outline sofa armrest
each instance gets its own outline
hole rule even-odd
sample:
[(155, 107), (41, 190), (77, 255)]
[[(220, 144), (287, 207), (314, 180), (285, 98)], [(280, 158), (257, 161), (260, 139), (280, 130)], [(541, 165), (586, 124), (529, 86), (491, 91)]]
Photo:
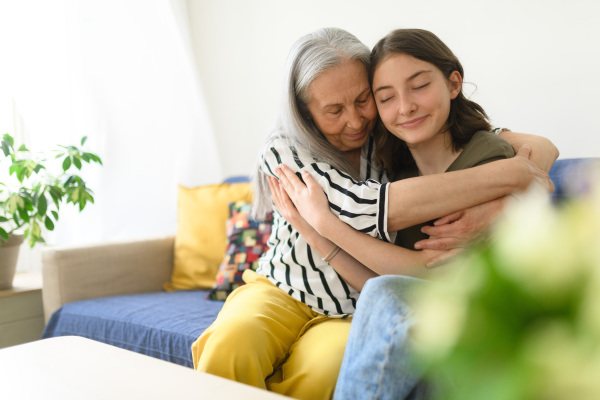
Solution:
[(50, 318), (51, 314), (64, 304), (75, 301), (114, 295), (158, 291), (162, 290), (162, 285), (170, 279), (173, 265), (174, 237), (99, 244), (82, 247), (62, 247), (45, 249), (42, 254), (43, 297), (44, 313), (46, 321)]

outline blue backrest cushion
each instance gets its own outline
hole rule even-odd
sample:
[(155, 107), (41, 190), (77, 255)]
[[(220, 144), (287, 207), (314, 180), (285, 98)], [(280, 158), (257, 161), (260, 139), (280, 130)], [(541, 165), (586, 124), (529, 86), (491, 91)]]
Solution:
[(600, 158), (592, 157), (588, 158), (582, 158), (560, 159), (556, 161), (549, 172), (549, 176), (555, 186), (555, 191), (551, 195), (554, 202), (559, 203), (571, 197), (583, 194), (588, 190), (593, 183), (589, 181), (593, 178), (590, 171), (595, 168), (600, 168)]

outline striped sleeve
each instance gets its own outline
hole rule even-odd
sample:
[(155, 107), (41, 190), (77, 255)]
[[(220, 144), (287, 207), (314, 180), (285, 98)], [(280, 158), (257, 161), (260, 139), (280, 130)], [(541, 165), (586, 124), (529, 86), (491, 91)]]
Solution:
[(382, 184), (372, 179), (357, 182), (349, 175), (332, 167), (328, 164), (317, 161), (304, 152), (289, 146), (282, 140), (275, 139), (266, 147), (261, 160), (261, 168), (264, 173), (270, 176), (277, 177), (274, 173), (275, 168), (280, 164), (284, 164), (294, 171), (300, 177), (299, 171), (303, 169), (309, 172), (323, 189), (328, 199), (331, 210), (343, 221), (358, 231), (380, 238), (388, 242), (392, 241), (387, 230), (387, 221), (388, 183)]

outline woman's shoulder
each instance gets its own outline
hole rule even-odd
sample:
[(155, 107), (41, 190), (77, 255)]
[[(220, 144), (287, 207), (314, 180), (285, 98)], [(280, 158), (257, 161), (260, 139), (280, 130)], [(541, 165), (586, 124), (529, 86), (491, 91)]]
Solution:
[(264, 143), (263, 151), (269, 151), (269, 149), (281, 149), (292, 150), (300, 152), (307, 152), (306, 146), (289, 136), (282, 132), (277, 131), (272, 133), (271, 133)]
[(314, 157), (312, 157), (310, 151), (303, 145), (282, 134), (275, 134), (270, 135), (265, 142), (261, 152), (261, 163), (274, 164), (285, 164), (289, 166), (300, 163), (302, 164), (314, 162)]

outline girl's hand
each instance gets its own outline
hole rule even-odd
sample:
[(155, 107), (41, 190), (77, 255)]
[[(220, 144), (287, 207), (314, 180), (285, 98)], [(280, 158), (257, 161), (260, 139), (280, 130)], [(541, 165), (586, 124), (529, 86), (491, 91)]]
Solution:
[(279, 178), (279, 183), (291, 200), (299, 213), (316, 231), (322, 234), (323, 229), (332, 218), (338, 219), (330, 210), (328, 201), (322, 189), (319, 185), (309, 173), (305, 171), (301, 171), (302, 177), (305, 183), (302, 182), (295, 173), (283, 164), (275, 170)]

